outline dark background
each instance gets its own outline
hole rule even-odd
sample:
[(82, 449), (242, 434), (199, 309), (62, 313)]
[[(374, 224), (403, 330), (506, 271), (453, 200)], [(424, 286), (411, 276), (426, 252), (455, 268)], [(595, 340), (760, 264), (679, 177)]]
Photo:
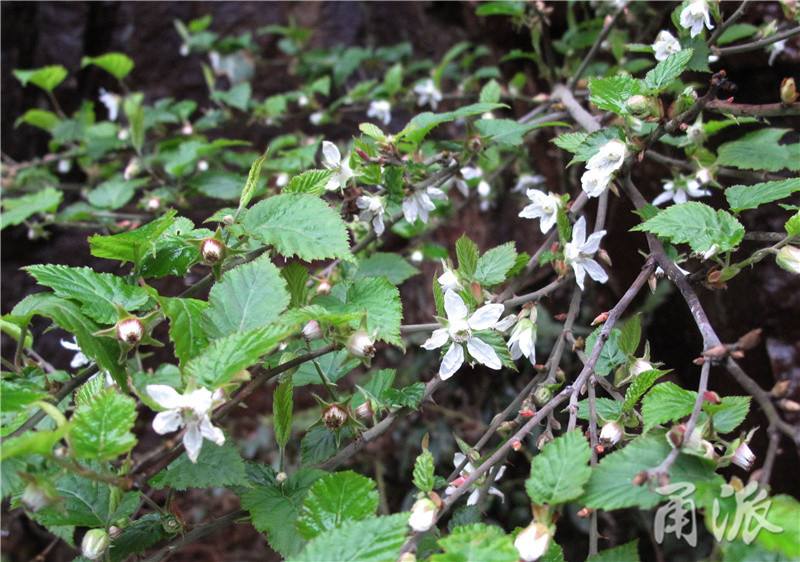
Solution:
[[(151, 100), (163, 97), (208, 99), (198, 56), (181, 57), (173, 19), (186, 21), (209, 13), (213, 15), (212, 31), (234, 35), (270, 24), (285, 24), (289, 18), (314, 30), (312, 46), (412, 44), (416, 54), (437, 60), (452, 44), (465, 39), (488, 45), (497, 59), (511, 48), (526, 48), (530, 43), (503, 18), (477, 18), (473, 3), (423, 2), (220, 3), (2, 2), (2, 151), (19, 161), (46, 153), (46, 137), (30, 127), (14, 128), (14, 121), (28, 108), (47, 105), (45, 97), (33, 87), (22, 89), (10, 71), (62, 63), (71, 74), (55, 93), (68, 114), (86, 97), (95, 98), (99, 87), (114, 85), (98, 69), (79, 70), (82, 56), (122, 50), (137, 62), (129, 82)], [(733, 341), (752, 328), (764, 328), (764, 340), (741, 364), (767, 390), (778, 380), (791, 379), (791, 394), (797, 399), (800, 379), (800, 283), (768, 259), (729, 282), (726, 290), (698, 290), (721, 340)], [(459, 373), (458, 384), (438, 393), (436, 401), (461, 415), (442, 421), (441, 413), (427, 411), (396, 427), (354, 461), (353, 468), (371, 476), (381, 469), (391, 510), (401, 509), (422, 424), (446, 440), (451, 430), (473, 443), (482, 428), (524, 382), (519, 375), (503, 376), (507, 392), (500, 393), (492, 375), (477, 371)], [(24, 226), (2, 231), (2, 313), (37, 288), (19, 267), (46, 262), (92, 266), (108, 272), (115, 266), (89, 257), (85, 231), (54, 229), (49, 240), (28, 241)], [(674, 369), (674, 380), (688, 389), (696, 385), (698, 370), (691, 363), (702, 343), (680, 295), (673, 291), (649, 318), (645, 333), (652, 346), (652, 358)], [(465, 231), (484, 249), (514, 239), (518, 248), (532, 253), (540, 241), (539, 230), (515, 218), (523, 203), (517, 196), (500, 197), (491, 212), (482, 215), (473, 203), (431, 237), (448, 248)], [(586, 320), (611, 307), (639, 270), (644, 238), (627, 232), (637, 221), (627, 201), (612, 197), (605, 246), (615, 264), (609, 285), (593, 289), (584, 303)], [(800, 59), (796, 42), (769, 68), (763, 51), (737, 55), (721, 65), (738, 88), (737, 101), (752, 103), (777, 102), (778, 83), (785, 76), (796, 75)], [(247, 525), (239, 525), (184, 550), (175, 560), (271, 560), (265, 540)], [(3, 511), (3, 552), (13, 562), (31, 559), (51, 542), (47, 534), (23, 517)], [(405, 323), (430, 321), (431, 304), (429, 285), (436, 264), (424, 264), (423, 273), (402, 286)], [(204, 491), (185, 494), (176, 505), (190, 523), (236, 507), (236, 497)], [(601, 519), (602, 548), (642, 534), (641, 555), (651, 560), (653, 552), (635, 514), (615, 516), (616, 524)], [(547, 136), (539, 136), (532, 151), (534, 167), (547, 178), (549, 189), (559, 190), (562, 162)], [(774, 491), (800, 495), (796, 451), (786, 442), (772, 478)], [(284, 66), (258, 64), (252, 84), (255, 99), (291, 88)], [(651, 4), (648, 18), (636, 23), (643, 42), (650, 42), (659, 28), (668, 28), (669, 12), (676, 3)], [(786, 213), (773, 205), (769, 210), (746, 213), (742, 219), (748, 230), (781, 231)], [(247, 439), (257, 434), (259, 424), (252, 412), (269, 412), (269, 396), (255, 396), (248, 412), (233, 420), (236, 434)], [(525, 522), (525, 501), (515, 496), (491, 510), (490, 516), (508, 529)], [(575, 523), (561, 526), (558, 538), (570, 560), (585, 558), (586, 536)], [(669, 175), (664, 167), (645, 161), (638, 172), (637, 183), (650, 199), (660, 191), (660, 179)], [(37, 339), (37, 350), (59, 366), (66, 366), (71, 356), (57, 345), (60, 334), (54, 332)], [(233, 138), (244, 138), (261, 147), (282, 130), (257, 126), (237, 129)], [(766, 420), (756, 410), (744, 425), (761, 427), (753, 443), (759, 467), (766, 448)], [(723, 395), (744, 393), (723, 370), (713, 369), (709, 387)], [(744, 21), (761, 23), (765, 16), (778, 16), (778, 3), (752, 4)], [(256, 37), (263, 62), (282, 58), (274, 37)], [(324, 129), (327, 138), (349, 138), (359, 119)], [(552, 37), (558, 37), (564, 32), (563, 5), (554, 5)], [(567, 311), (568, 289), (546, 304), (551, 314)], [(533, 76), (536, 70), (516, 63), (500, 65), (507, 78), (520, 69)], [(62, 544), (49, 553), (48, 560), (69, 560), (73, 554)], [(524, 479), (528, 465), (512, 466), (504, 480)], [(198, 220), (210, 215), (210, 201), (187, 213)], [(154, 442), (152, 432), (144, 427), (139, 452)], [(179, 279), (158, 288), (173, 295), (183, 287)], [(403, 248), (403, 241), (389, 236), (385, 247), (390, 251)], [(434, 375), (435, 364), (420, 365), (420, 379)], [(449, 472), (448, 455), (441, 453), (439, 474)], [(393, 126), (403, 126), (404, 116), (396, 112)], [(500, 181), (513, 186), (514, 174), (508, 173)], [(724, 206), (724, 198), (716, 192), (712, 204)], [(290, 123), (284, 129), (303, 127), (306, 122)], [(536, 95), (538, 84), (533, 83), (526, 93)], [(744, 250), (751, 251), (758, 246), (745, 241)], [(777, 125), (798, 125), (775, 119)], [(745, 479), (743, 471), (730, 471)]]

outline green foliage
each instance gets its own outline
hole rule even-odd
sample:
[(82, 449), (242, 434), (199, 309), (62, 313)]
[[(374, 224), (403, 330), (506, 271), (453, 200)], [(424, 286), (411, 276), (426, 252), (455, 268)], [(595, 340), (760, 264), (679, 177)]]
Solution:
[(37, 512), (35, 518), (38, 522), (46, 526), (79, 526), (93, 528), (103, 528), (120, 518), (129, 517), (139, 507), (139, 492), (127, 492), (120, 497), (119, 491), (104, 483), (84, 478), (74, 474), (66, 474), (55, 480), (55, 489), (61, 499), (59, 503), (45, 508)]
[(169, 334), (174, 346), (175, 355), (182, 365), (202, 352), (208, 344), (208, 337), (203, 326), (203, 313), (208, 309), (208, 302), (189, 298), (173, 298), (161, 297), (159, 301), (165, 314), (169, 320)]
[(308, 170), (292, 178), (289, 182), (283, 189), (283, 193), (306, 193), (311, 195), (320, 196), (325, 193), (325, 187), (331, 176), (331, 172), (327, 170)]
[(13, 74), (25, 87), (29, 82), (48, 92), (52, 92), (67, 77), (68, 73), (64, 67), (59, 65), (50, 65), (38, 69), (28, 70), (14, 70)]
[(434, 554), (431, 558), (431, 562), (467, 562), (481, 560), (490, 560), (500, 562), (517, 562), (519, 555), (510, 537), (503, 532), (499, 527), (479, 523), (455, 527), (448, 537), (441, 538), (438, 543), (445, 553)]
[[(331, 310), (341, 313), (362, 313), (366, 321), (366, 331), (377, 339), (401, 347), (403, 343), (400, 334), (400, 326), (402, 319), (402, 307), (398, 289), (384, 277), (367, 277), (362, 279), (356, 279), (348, 288), (343, 300), (338, 300), (331, 296), (318, 300)], [(350, 323), (355, 328), (359, 327), (361, 320), (354, 320)]]
[(590, 94), (590, 101), (600, 109), (613, 112), (622, 115), (629, 113), (626, 103), (630, 97), (642, 93), (642, 85), (640, 81), (626, 75), (619, 74), (611, 77), (591, 79), (589, 83)]
[(95, 57), (83, 57), (81, 61), (81, 68), (85, 67), (89, 65), (96, 65), (112, 75), (119, 80), (123, 80), (134, 68), (134, 61), (123, 53), (111, 52)]
[(414, 467), (413, 474), (413, 481), (415, 486), (422, 492), (431, 492), (434, 486), (435, 466), (433, 456), (429, 450), (425, 449), (417, 456)]
[(422, 113), (411, 119), (404, 129), (397, 133), (396, 139), (406, 141), (415, 144), (420, 143), (428, 134), (433, 129), (441, 124), (459, 119), (482, 114), (497, 109), (508, 107), (503, 104), (493, 103), (475, 103), (453, 111), (437, 114), (428, 112)]
[(750, 396), (726, 396), (721, 398), (720, 404), (704, 403), (702, 410), (712, 416), (713, 427), (719, 433), (723, 434), (733, 432), (744, 420), (748, 414), (751, 400)]
[(624, 401), (622, 407), (622, 412), (627, 412), (632, 411), (634, 407), (639, 400), (650, 388), (657, 379), (670, 371), (655, 369), (651, 369), (638, 374), (633, 380), (626, 390)]
[(359, 279), (371, 277), (383, 277), (387, 279), (394, 285), (400, 285), (408, 279), (420, 273), (419, 270), (406, 261), (403, 257), (393, 253), (376, 252), (360, 261), (356, 272), (354, 278)]
[(14, 198), (3, 197), (2, 204), (3, 212), (1, 217), (3, 229), (9, 226), (13, 226), (21, 224), (33, 215), (55, 211), (63, 199), (63, 194), (59, 191), (50, 187), (46, 188), (38, 192)]
[(397, 559), (406, 538), (407, 524), (407, 515), (403, 513), (384, 517), (376, 517), (358, 521), (348, 521), (338, 528), (324, 532), (309, 542), (300, 554), (289, 558), (289, 562), (327, 562), (334, 560), (345, 562), (384, 562)]
[(573, 500), (581, 495), (592, 471), (587, 464), (591, 456), (591, 452), (588, 442), (580, 430), (574, 430), (558, 437), (546, 445), (539, 454), (535, 456), (531, 464), (531, 474), (524, 486), (532, 502), (538, 505), (558, 505)]
[(485, 84), (482, 88), (479, 97), (479, 101), (482, 103), (499, 103), (502, 91), (500, 85), (496, 80), (492, 79)]
[(650, 390), (643, 400), (642, 405), (645, 432), (655, 426), (686, 417), (692, 412), (696, 397), (696, 392), (685, 390), (670, 382), (666, 382), (657, 385)]
[(125, 262), (132, 262), (138, 266), (147, 254), (155, 255), (155, 242), (168, 229), (175, 219), (175, 211), (170, 211), (138, 229), (113, 235), (94, 235), (89, 237), (90, 250), (93, 256)]
[(263, 164), (269, 154), (265, 153), (255, 160), (251, 166), (245, 185), (241, 192), (239, 206), (239, 210), (245, 209), (249, 204), (255, 192)]
[(604, 550), (587, 558), (587, 562), (617, 562), (621, 561), (632, 562), (637, 562), (640, 560), (638, 552), (638, 539), (628, 543), (612, 548)]
[(737, 140), (728, 142), (721, 145), (718, 150), (717, 165), (726, 166), (747, 170), (763, 170), (771, 172), (776, 172), (785, 169), (796, 171), (800, 170), (800, 142), (788, 143), (781, 142), (791, 129), (765, 128), (748, 133)]
[[(620, 348), (619, 341), (622, 333), (620, 329), (613, 328), (601, 351), (594, 370), (598, 375), (605, 376), (612, 372), (612, 370), (626, 362), (627, 356), (624, 351)], [(586, 338), (585, 348), (588, 357), (593, 351), (603, 326), (601, 325), (594, 329), (592, 333)]]
[(514, 243), (510, 242), (494, 248), (481, 255), (477, 262), (474, 273), (474, 280), (488, 287), (502, 283), (506, 278), (506, 276), (516, 262), (517, 254)]
[(96, 460), (111, 460), (133, 448), (136, 443), (136, 437), (131, 433), (136, 419), (136, 402), (131, 398), (113, 389), (109, 389), (102, 392), (87, 403), (79, 405), (71, 419), (68, 438), (73, 451), (78, 458)]
[(479, 250), (476, 244), (470, 239), (466, 235), (462, 235), (456, 242), (455, 246), (459, 272), (468, 279), (473, 277), (476, 271), (479, 258)]
[(744, 236), (744, 228), (740, 222), (729, 213), (723, 210), (716, 210), (705, 204), (697, 202), (688, 202), (671, 206), (660, 212), (654, 217), (637, 226), (632, 230), (649, 232), (673, 243), (687, 243), (695, 253), (702, 254), (715, 245), (722, 253), (736, 248)]
[(525, 135), (534, 130), (547, 126), (565, 125), (562, 123), (555, 122), (549, 123), (544, 123), (522, 124), (514, 120), (508, 119), (481, 119), (475, 122), (475, 126), (480, 134), (492, 142), (505, 146), (516, 147), (523, 144)]
[(658, 93), (664, 90), (671, 82), (679, 77), (686, 68), (693, 56), (693, 49), (684, 49), (676, 53), (671, 54), (668, 58), (660, 62), (651, 70), (646, 75), (644, 79), (644, 86), (650, 93)]
[(285, 448), (291, 436), (293, 411), (293, 385), (291, 377), (285, 377), (276, 388), (273, 397), (273, 420), (275, 437), (276, 441), (281, 449)]
[(229, 441), (220, 446), (205, 440), (196, 463), (192, 463), (185, 453), (160, 472), (150, 479), (149, 484), (156, 489), (170, 488), (177, 490), (186, 490), (190, 488), (201, 488), (235, 486), (244, 486), (248, 485), (244, 462), (234, 446)]
[(757, 208), (761, 205), (789, 197), (795, 193), (800, 192), (800, 178), (790, 178), (792, 179), (769, 181), (751, 185), (737, 185), (730, 187), (725, 190), (725, 195), (729, 205), (734, 212), (738, 212), (744, 210)]
[(375, 481), (350, 471), (329, 474), (316, 481), (305, 496), (297, 523), (298, 532), (306, 539), (310, 540), (325, 532), (337, 529), (347, 522), (364, 520), (374, 515), (380, 501)]

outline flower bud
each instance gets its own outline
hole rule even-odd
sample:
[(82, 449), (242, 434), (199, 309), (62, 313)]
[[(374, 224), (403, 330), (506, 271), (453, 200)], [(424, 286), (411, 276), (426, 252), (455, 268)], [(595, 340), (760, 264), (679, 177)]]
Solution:
[(627, 100), (625, 105), (632, 115), (639, 117), (645, 117), (653, 114), (655, 107), (654, 100), (651, 99), (643, 95), (634, 95)]
[(782, 80), (780, 88), (780, 95), (782, 103), (789, 105), (795, 103), (798, 99), (798, 95), (794, 78), (790, 77)]
[(737, 447), (731, 460), (732, 463), (748, 471), (751, 469), (756, 457), (750, 448), (747, 443), (743, 442)]
[(81, 552), (84, 557), (90, 560), (97, 560), (101, 558), (107, 549), (110, 542), (108, 534), (104, 529), (91, 529), (84, 536), (81, 545)]
[(703, 400), (712, 404), (721, 404), (721, 399), (718, 393), (714, 391), (710, 391), (706, 390), (703, 395)]
[(781, 410), (792, 413), (800, 412), (800, 403), (796, 402), (796, 401), (784, 398), (778, 401), (777, 405)]
[(322, 279), (316, 289), (317, 294), (322, 295), (328, 295), (331, 290), (331, 285), (326, 279)]
[(343, 426), (347, 421), (349, 416), (345, 409), (336, 404), (332, 404), (323, 410), (322, 418), (327, 428), (331, 430), (336, 430)]
[(161, 202), (160, 198), (156, 197), (150, 197), (147, 201), (145, 206), (148, 211), (154, 212), (159, 210), (161, 206)]
[(358, 419), (365, 421), (371, 420), (374, 416), (374, 412), (371, 405), (369, 401), (367, 401), (355, 408), (355, 414)]
[(763, 330), (760, 328), (751, 330), (742, 336), (737, 340), (737, 347), (742, 350), (750, 350), (758, 346), (761, 340), (761, 337)]
[(534, 400), (536, 405), (540, 406), (544, 405), (551, 400), (552, 396), (552, 391), (548, 387), (544, 386), (539, 386), (534, 394)]
[(29, 482), (26, 486), (20, 499), (23, 506), (30, 512), (36, 512), (45, 507), (52, 504), (58, 497), (54, 490), (35, 482)]
[(227, 214), (223, 216), (223, 223), (229, 226), (234, 224), (235, 220), (236, 219), (232, 216), (234, 215)]
[(109, 536), (112, 540), (118, 538), (122, 533), (122, 529), (117, 526), (113, 525), (109, 527)]
[(116, 325), (116, 333), (117, 337), (120, 341), (130, 345), (134, 345), (140, 342), (144, 334), (144, 327), (141, 321), (135, 317), (130, 317), (119, 321)]
[(405, 552), (399, 557), (397, 562), (417, 562), (416, 555), (412, 552)]
[(624, 433), (622, 426), (617, 421), (610, 421), (603, 425), (600, 435), (600, 441), (607, 446), (612, 446), (617, 444), (621, 439)]
[(129, 162), (124, 170), (123, 174), (124, 180), (128, 181), (135, 177), (141, 170), (140, 162), (138, 158), (134, 157)]
[(302, 330), (303, 337), (308, 341), (312, 341), (318, 339), (322, 337), (322, 331), (319, 323), (315, 320), (309, 320), (305, 325)]
[(276, 482), (280, 484), (284, 482), (288, 479), (288, 475), (284, 472), (282, 471), (277, 473), (276, 478)]
[(209, 165), (207, 161), (205, 160), (199, 160), (197, 163), (197, 170), (200, 172), (204, 172), (208, 170), (209, 169)]
[(783, 380), (779, 381), (774, 385), (770, 391), (770, 394), (775, 398), (781, 398), (785, 397), (788, 393), (792, 382), (788, 379)]
[(226, 248), (222, 242), (214, 238), (206, 238), (201, 244), (200, 249), (203, 262), (208, 265), (213, 265), (219, 262), (224, 256)]
[(374, 341), (365, 331), (359, 330), (352, 334), (347, 343), (347, 350), (354, 356), (362, 358), (371, 358), (375, 353)]
[(547, 526), (540, 523), (533, 522), (521, 532), (514, 541), (514, 545), (523, 561), (528, 562), (532, 562), (542, 557), (547, 551), (549, 547), (551, 538), (551, 533)]
[(181, 129), (181, 134), (188, 136), (193, 134), (193, 128), (191, 123), (187, 121), (183, 125)]
[(415, 250), (411, 253), (410, 258), (410, 260), (414, 263), (420, 263), (423, 261), (424, 257), (423, 253), (419, 250)]
[(776, 255), (776, 262), (778, 266), (790, 272), (800, 274), (800, 247), (796, 247), (788, 245), (781, 248)]
[(61, 174), (67, 174), (70, 170), (72, 165), (71, 160), (67, 159), (60, 159), (57, 165), (57, 171)]
[(642, 358), (638, 358), (631, 366), (629, 370), (630, 376), (636, 377), (645, 372), (654, 369), (653, 365), (647, 361)]
[(411, 510), (411, 514), (408, 522), (410, 527), (416, 532), (424, 532), (428, 530), (433, 526), (436, 519), (437, 512), (437, 508), (433, 501), (427, 498), (421, 498), (415, 502)]

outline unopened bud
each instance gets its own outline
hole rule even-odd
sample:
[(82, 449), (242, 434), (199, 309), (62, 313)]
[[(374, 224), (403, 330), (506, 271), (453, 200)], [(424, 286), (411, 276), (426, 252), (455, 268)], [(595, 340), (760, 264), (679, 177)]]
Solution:
[(44, 485), (34, 482), (30, 482), (26, 486), (20, 499), (23, 506), (30, 512), (36, 512), (45, 507), (54, 503), (58, 496), (56, 492)]
[(595, 451), (599, 456), (599, 454), (603, 454), (605, 451), (605, 449), (604, 445), (600, 444), (596, 444), (598, 445), (595, 445)]
[(721, 404), (721, 399), (717, 392), (706, 390), (703, 395), (703, 400), (712, 404)]
[(190, 122), (185, 122), (182, 127), (181, 130), (181, 134), (188, 136), (193, 134), (193, 128)]
[(423, 253), (419, 250), (415, 250), (411, 253), (410, 258), (410, 260), (414, 263), (418, 264), (422, 262), (424, 258), (424, 257)]
[(559, 313), (555, 315), (554, 314), (554, 319), (559, 322), (563, 322), (565, 321), (567, 317), (567, 313)]
[(648, 479), (648, 475), (647, 471), (642, 471), (637, 473), (632, 480), (632, 483), (636, 486), (640, 486), (644, 484)]
[(84, 536), (81, 545), (81, 554), (86, 558), (90, 560), (97, 560), (101, 558), (106, 551), (110, 542), (108, 534), (104, 529), (90, 529)]
[(529, 407), (525, 407), (527, 408), (524, 408), (519, 411), (519, 415), (524, 418), (532, 418), (535, 414), (535, 409)]
[(732, 463), (748, 471), (752, 468), (752, 466), (756, 459), (755, 455), (750, 448), (747, 443), (743, 442), (737, 447), (731, 460)]
[(590, 508), (586, 507), (582, 507), (576, 514), (578, 517), (583, 519), (587, 518), (592, 514), (594, 510)]
[(777, 402), (777, 406), (784, 411), (793, 413), (800, 412), (800, 403), (793, 400), (787, 399), (782, 399)]
[(593, 318), (595, 319), (591, 322), (591, 326), (595, 326), (603, 323), (607, 320), (609, 316), (609, 312), (604, 312)]
[(704, 351), (702, 355), (707, 358), (714, 360), (721, 359), (728, 355), (729, 351), (727, 347), (723, 344), (718, 344)]
[(613, 266), (612, 261), (609, 254), (608, 254), (606, 250), (601, 248), (601, 250), (600, 248), (596, 254), (596, 255), (600, 260), (608, 266), (611, 267)]
[(124, 170), (123, 174), (124, 180), (128, 181), (135, 177), (141, 170), (140, 162), (138, 158), (134, 157), (129, 162)]
[(789, 105), (795, 103), (798, 99), (798, 95), (794, 78), (790, 77), (782, 80), (780, 88), (780, 95), (782, 103)]
[(349, 416), (346, 410), (340, 406), (335, 404), (332, 404), (323, 411), (322, 417), (323, 421), (328, 429), (333, 430), (341, 428), (347, 421)]
[(610, 421), (603, 425), (600, 435), (600, 441), (605, 445), (611, 446), (615, 445), (620, 441), (624, 434), (623, 426), (615, 421)]
[(788, 245), (781, 248), (776, 255), (776, 264), (783, 269), (793, 273), (800, 274), (800, 247), (797, 247)]
[(542, 450), (546, 444), (553, 440), (552, 435), (548, 432), (544, 432), (538, 437), (536, 445), (539, 450)]
[(514, 440), (511, 445), (511, 446), (514, 451), (518, 451), (522, 448), (522, 444), (521, 441), (517, 440)]
[(417, 559), (414, 553), (410, 552), (406, 552), (402, 554), (401, 554), (397, 561), (398, 562), (417, 562)]
[(468, 144), (469, 149), (473, 152), (479, 152), (482, 148), (482, 139), (478, 136), (474, 136), (469, 139)]
[(547, 551), (550, 545), (551, 539), (551, 531), (547, 526), (537, 522), (533, 522), (516, 536), (514, 544), (521, 559), (526, 562), (532, 562), (541, 558)]
[(236, 219), (232, 216), (234, 215), (226, 214), (228, 215), (224, 215), (222, 220), (224, 224), (228, 225), (229, 226), (234, 224), (235, 220)]
[(312, 341), (318, 339), (322, 337), (322, 331), (319, 323), (315, 320), (309, 320), (305, 325), (302, 330), (303, 337), (308, 341)]
[(286, 472), (281, 471), (276, 474), (276, 481), (279, 485), (280, 484), (284, 482), (288, 479), (288, 476)]
[(222, 242), (214, 238), (206, 238), (201, 244), (200, 250), (203, 262), (208, 265), (213, 265), (219, 262), (224, 257), (226, 248)]
[(374, 412), (371, 405), (369, 401), (367, 401), (355, 408), (355, 414), (358, 419), (365, 421), (371, 420), (374, 416)]
[(538, 406), (542, 406), (548, 402), (552, 399), (552, 392), (549, 388), (544, 386), (540, 386), (534, 393), (534, 401)]
[(209, 165), (207, 161), (205, 160), (199, 160), (197, 163), (197, 170), (200, 172), (204, 172), (208, 170), (209, 169)]
[(651, 100), (645, 96), (641, 95), (636, 95), (629, 97), (625, 104), (627, 109), (635, 116), (642, 117), (649, 115), (651, 113), (651, 109), (653, 105)]
[(749, 350), (754, 348), (759, 345), (761, 338), (763, 330), (759, 328), (750, 331), (738, 339), (737, 344), (737, 348), (744, 350)]
[(122, 533), (122, 529), (115, 525), (111, 525), (108, 530), (109, 536), (112, 540), (118, 538)]
[(651, 293), (655, 293), (657, 286), (657, 278), (654, 274), (649, 276), (648, 281), (648, 286), (651, 292)]
[(428, 498), (421, 498), (416, 501), (411, 510), (411, 514), (408, 521), (410, 527), (416, 532), (424, 532), (428, 530), (434, 525), (438, 509), (434, 502)]
[(324, 295), (328, 295), (331, 290), (331, 285), (326, 279), (322, 279), (318, 285), (316, 290), (317, 294)]
[(777, 382), (773, 387), (770, 392), (771, 395), (776, 398), (781, 398), (785, 397), (788, 393), (791, 384), (790, 380), (786, 379)]
[(146, 209), (151, 212), (154, 212), (160, 209), (161, 205), (161, 200), (157, 197), (150, 197), (146, 203)]
[(351, 335), (351, 336), (347, 343), (347, 350), (354, 356), (362, 358), (371, 358), (375, 353), (374, 341), (364, 330), (359, 330)]
[(134, 345), (140, 342), (144, 334), (144, 327), (141, 321), (138, 318), (130, 317), (119, 321), (116, 325), (116, 334), (118, 339), (123, 342), (130, 345)]

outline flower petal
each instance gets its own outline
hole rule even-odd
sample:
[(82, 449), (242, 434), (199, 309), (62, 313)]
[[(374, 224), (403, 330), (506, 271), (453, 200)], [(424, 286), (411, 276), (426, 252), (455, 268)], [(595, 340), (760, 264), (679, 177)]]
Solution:
[(184, 397), (173, 388), (167, 385), (147, 385), (146, 391), (150, 398), (163, 408), (168, 409), (175, 409), (183, 407), (184, 401)]
[(582, 215), (575, 223), (573, 227), (572, 239), (572, 243), (577, 245), (579, 247), (583, 246), (586, 239), (586, 223), (585, 219)]
[(470, 494), (467, 501), (467, 506), (471, 506), (476, 505), (479, 499), (480, 495), (480, 491), (478, 489), (474, 489)]
[(495, 326), (502, 315), (505, 309), (504, 305), (497, 303), (485, 305), (477, 309), (471, 316), (468, 321), (468, 325), (474, 330), (482, 330), (491, 328)]
[(584, 270), (582, 262), (577, 261), (573, 261), (571, 264), (575, 275), (576, 283), (582, 291), (584, 288), (584, 281), (586, 272)]
[(211, 391), (205, 388), (199, 388), (183, 396), (185, 407), (191, 408), (198, 416), (203, 416), (211, 409), (213, 400)]
[(180, 428), (182, 424), (182, 417), (179, 411), (175, 410), (168, 410), (170, 411), (159, 412), (153, 420), (152, 425), (154, 431), (159, 434), (162, 435), (173, 432)]
[(331, 167), (336, 167), (340, 164), (341, 160), (341, 155), (339, 150), (337, 146), (333, 143), (329, 141), (323, 141), (322, 151), (323, 153), (325, 164)]
[(467, 342), (467, 348), (470, 354), (475, 360), (493, 370), (499, 370), (502, 365), (500, 359), (495, 351), (490, 345), (475, 337), (470, 337)]
[(448, 330), (445, 328), (439, 328), (441, 329), (434, 330), (431, 335), (421, 346), (423, 348), (427, 350), (433, 350), (441, 347), (446, 344), (449, 338)]
[(446, 290), (444, 297), (444, 307), (449, 320), (462, 320), (467, 318), (468, 313), (468, 309), (462, 298), (453, 290)]
[(204, 438), (209, 440), (220, 446), (225, 443), (225, 438), (224, 434), (220, 428), (216, 427), (211, 423), (210, 419), (207, 415), (202, 418), (199, 426), (201, 434)]
[(601, 230), (592, 234), (581, 247), (581, 253), (588, 255), (591, 255), (597, 252), (599, 248), (601, 240), (605, 236), (606, 232), (605, 230)]
[(453, 343), (443, 358), (441, 364), (440, 363), (439, 375), (442, 380), (446, 380), (456, 373), (463, 363), (464, 359), (464, 352), (462, 346), (459, 344)]
[(195, 421), (187, 426), (187, 429), (183, 437), (183, 442), (188, 458), (192, 463), (196, 463), (202, 446), (203, 438), (198, 423)]
[(595, 260), (589, 259), (585, 259), (582, 264), (585, 270), (589, 275), (592, 279), (600, 283), (605, 283), (608, 279), (608, 275), (603, 269)]

